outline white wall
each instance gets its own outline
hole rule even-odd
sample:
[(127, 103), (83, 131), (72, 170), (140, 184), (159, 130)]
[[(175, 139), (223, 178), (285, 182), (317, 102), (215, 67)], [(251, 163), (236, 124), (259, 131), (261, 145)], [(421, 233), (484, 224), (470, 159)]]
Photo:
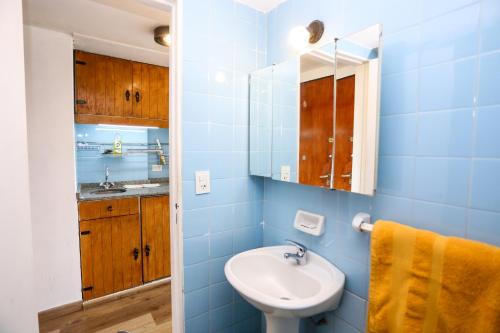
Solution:
[(2, 266), (0, 274), (0, 332), (17, 333), (39, 332), (34, 302), (32, 230), (31, 231), (29, 183), (26, 118), (25, 91), (22, 9), (22, 0), (17, 0), (0, 1), (0, 34), (2, 38), (2, 50), (0, 54), (0, 90), (2, 94), (0, 130), (0, 150), (2, 154), (0, 166), (0, 173), (2, 177), (0, 184), (0, 250)]
[(36, 283), (37, 307), (39, 311), (76, 301), (81, 299), (80, 266), (75, 176), (73, 109), (73, 49), (71, 36), (62, 33), (25, 25), (25, 51), (27, 104), (31, 205)]

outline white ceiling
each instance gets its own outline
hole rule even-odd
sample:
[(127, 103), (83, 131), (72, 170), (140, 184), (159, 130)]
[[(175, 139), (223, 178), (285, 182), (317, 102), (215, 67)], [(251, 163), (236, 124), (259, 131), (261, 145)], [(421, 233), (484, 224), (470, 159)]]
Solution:
[(286, 0), (236, 0), (236, 1), (246, 5), (260, 11), (265, 13), (273, 9), (283, 2), (288, 1)]
[(158, 6), (153, 6), (156, 0), (23, 0), (24, 18), (25, 24), (33, 25), (74, 35), (75, 48), (91, 52), (165, 66), (168, 66), (168, 48), (155, 43), (153, 37), (153, 29), (157, 26), (170, 24), (170, 13)]

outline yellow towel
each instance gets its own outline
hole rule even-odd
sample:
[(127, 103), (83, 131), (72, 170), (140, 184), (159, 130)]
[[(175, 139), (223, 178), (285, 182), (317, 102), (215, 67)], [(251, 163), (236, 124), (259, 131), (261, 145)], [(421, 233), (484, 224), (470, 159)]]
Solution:
[(500, 248), (473, 241), (452, 237), (445, 237), (432, 232), (417, 229), (387, 221), (377, 221), (372, 232), (371, 255), (371, 269), (369, 299), (368, 324), (367, 333), (431, 333), (435, 332), (492, 333), (500, 333)]

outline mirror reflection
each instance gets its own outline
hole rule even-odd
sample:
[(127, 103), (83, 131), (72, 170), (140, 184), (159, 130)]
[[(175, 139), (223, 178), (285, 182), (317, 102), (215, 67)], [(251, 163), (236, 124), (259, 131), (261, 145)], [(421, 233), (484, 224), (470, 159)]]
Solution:
[(299, 103), (300, 117), (299, 150), (299, 183), (313, 186), (330, 187), (332, 166), (333, 128), (334, 81), (335, 61), (333, 50), (334, 46), (331, 44), (317, 50), (313, 50), (300, 56), (300, 99)]
[(380, 47), (381, 25), (376, 25), (357, 33), (308, 51), (290, 60), (253, 72), (250, 76), (250, 174), (289, 182), (372, 195), (375, 191), (377, 158), (380, 76)]
[(378, 131), (380, 76), (380, 42), (381, 28), (379, 24), (336, 41), (335, 63), (336, 67), (335, 108), (334, 113), (335, 121), (334, 154), (333, 189), (348, 191), (362, 194), (373, 195), (376, 185), (376, 169), (378, 138)]
[(273, 67), (271, 66), (253, 72), (250, 76), (250, 117), (249, 121), (250, 145), (250, 174), (258, 176), (271, 177), (271, 161), (272, 127), (272, 96), (273, 74)]

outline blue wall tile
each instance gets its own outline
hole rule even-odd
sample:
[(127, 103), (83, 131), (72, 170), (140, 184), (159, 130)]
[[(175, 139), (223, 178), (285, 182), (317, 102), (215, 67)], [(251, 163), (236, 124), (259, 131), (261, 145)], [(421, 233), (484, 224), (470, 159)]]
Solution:
[(421, 65), (428, 65), (456, 59), (473, 55), (477, 51), (478, 29), (480, 6), (476, 4), (433, 19), (422, 24), (421, 29), (421, 49), (420, 59)]
[(466, 206), (468, 197), (468, 183), (470, 168), (470, 161), (466, 159), (423, 158), (417, 158), (415, 172), (415, 198), (423, 200), (427, 200), (436, 202)]
[(417, 127), (416, 116), (414, 113), (409, 115), (402, 115), (381, 117), (380, 122), (380, 138), (379, 147), (381, 155), (413, 155), (415, 152)]
[(418, 121), (418, 135), (417, 154), (429, 156), (450, 156), (467, 157), (471, 155), (473, 134), (473, 115), (472, 110), (458, 110), (454, 111), (428, 112), (419, 114)]
[(185, 292), (191, 292), (191, 291), (207, 287), (209, 286), (209, 266), (208, 262), (203, 262), (199, 264), (188, 266), (186, 266), (184, 272), (185, 276), (184, 287)]
[(397, 73), (417, 68), (418, 66), (418, 57), (420, 38), (420, 31), (418, 27), (412, 27), (387, 36), (385, 37), (384, 42), (382, 69), (382, 74)]
[(207, 312), (206, 312), (200, 316), (190, 319), (186, 320), (186, 324), (185, 329), (186, 329), (186, 333), (206, 333), (207, 329), (209, 325), (209, 317)]
[(355, 295), (349, 292), (345, 292), (342, 297), (341, 303), (339, 307), (335, 312), (335, 315), (342, 319), (352, 326), (360, 331), (364, 331), (366, 323), (366, 318), (367, 304), (366, 300)]
[(221, 306), (226, 305), (232, 302), (234, 297), (233, 294), (234, 290), (231, 285), (227, 282), (224, 282), (216, 284), (210, 284), (210, 302), (209, 306), (212, 310)]
[(198, 263), (203, 262), (207, 260), (209, 256), (209, 240), (208, 236), (203, 236), (199, 237), (195, 237), (184, 240), (184, 261), (185, 265), (189, 265)]
[(381, 94), (381, 112), (383, 116), (404, 113), (413, 113), (417, 111), (418, 95), (418, 70), (414, 70), (406, 72), (390, 75), (386, 75), (382, 81)]
[(495, 107), (479, 108), (476, 114), (477, 119), (476, 122), (476, 129), (475, 148), (474, 150), (475, 156), (484, 157), (500, 157), (500, 136), (500, 132), (498, 129), (498, 124), (500, 124), (500, 105)]
[(500, 160), (475, 160), (473, 166), (472, 184), (471, 195), (471, 206), (478, 209), (482, 209), (500, 212)]
[(500, 214), (498, 213), (489, 212), (477, 210), (469, 210), (469, 219), (467, 233), (470, 238), (475, 240), (492, 244), (500, 247)]
[(443, 234), (461, 237), (465, 237), (466, 225), (466, 218), (467, 212), (465, 208), (461, 207), (451, 206), (433, 203), (430, 202), (414, 201), (413, 215), (410, 224), (418, 228), (430, 230)]
[(408, 157), (384, 157), (380, 156), (378, 161), (379, 165), (378, 174), (378, 181), (377, 190), (381, 193), (395, 195), (405, 196), (407, 197), (412, 195), (413, 191), (415, 163), (414, 158)]
[(442, 0), (438, 1), (428, 0), (421, 0), (421, 19), (425, 19), (439, 15), (446, 14), (446, 13), (467, 5), (477, 1), (478, 0)]
[(190, 319), (203, 314), (203, 313), (208, 311), (209, 305), (209, 288), (204, 288), (202, 289), (186, 293), (185, 294), (185, 315), (186, 319)]
[(481, 47), (482, 51), (491, 51), (500, 49), (500, 39), (498, 38), (500, 31), (500, 3), (496, 0), (483, 0), (481, 4), (482, 4), (481, 16)]
[(230, 304), (210, 311), (210, 332), (217, 332), (227, 327), (231, 326), (234, 322), (234, 306)]
[(384, 25), (384, 30), (387, 32), (393, 32), (409, 26), (413, 25), (417, 23), (419, 18), (420, 0), (411, 1), (389, 0), (380, 0), (380, 15), (381, 21)]
[(467, 59), (454, 62), (441, 64), (434, 66), (421, 69), (420, 92), (420, 107), (422, 111), (437, 110), (472, 106), (474, 101), (474, 96), (476, 59)]
[(479, 78), (480, 76), (479, 87), (479, 104), (483, 105), (500, 104), (500, 95), (498, 92), (498, 87), (500, 84), (500, 79), (499, 75), (497, 75), (500, 71), (500, 52), (497, 53), (489, 54), (481, 56), (480, 61), (480, 71)]

